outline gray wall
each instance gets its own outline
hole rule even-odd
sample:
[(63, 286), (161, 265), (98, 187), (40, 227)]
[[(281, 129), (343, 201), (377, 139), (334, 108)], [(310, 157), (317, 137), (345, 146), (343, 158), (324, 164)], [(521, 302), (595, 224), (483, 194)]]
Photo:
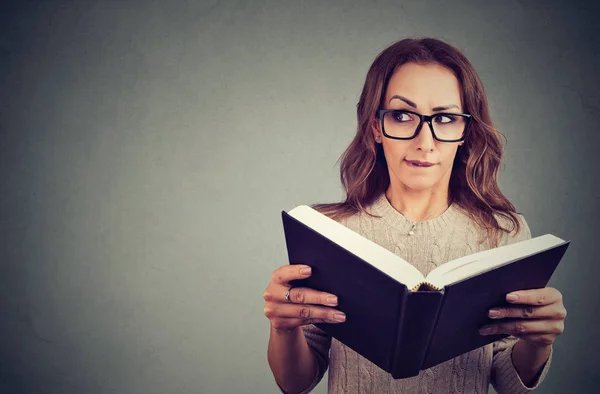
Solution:
[[(301, 204), (339, 200), (342, 196), (336, 161), (355, 133), (355, 107), (368, 67), (378, 53), (393, 41), (409, 36), (434, 36), (456, 45), (471, 59), (486, 85), (494, 120), (507, 137), (505, 168), (499, 177), (502, 189), (528, 221), (535, 236), (550, 232), (574, 242), (549, 284), (561, 290), (568, 313), (565, 332), (555, 343), (555, 360), (541, 393), (592, 392), (598, 380), (597, 311), (599, 304), (597, 242), (599, 114), (599, 37), (595, 25), (600, 7), (586, 4), (567, 6), (558, 1), (422, 2), (273, 1), (153, 2), (52, 2), (3, 2), (1, 16), (0, 67), (0, 393), (277, 393), (266, 359), (269, 324), (263, 313), (262, 295), (273, 269), (287, 263), (280, 212)], [(326, 392), (325, 381), (316, 392)]]

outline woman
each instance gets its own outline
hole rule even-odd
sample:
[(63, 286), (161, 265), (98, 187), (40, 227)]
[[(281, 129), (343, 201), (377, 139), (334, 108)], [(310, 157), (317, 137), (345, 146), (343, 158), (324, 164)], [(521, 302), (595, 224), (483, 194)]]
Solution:
[[(439, 39), (402, 39), (381, 52), (369, 69), (357, 109), (358, 125), (357, 134), (344, 154), (341, 166), (341, 178), (347, 194), (345, 202), (314, 205), (316, 209), (393, 252), (415, 265), (424, 275), (444, 262), (475, 252), (531, 238), (529, 227), (523, 217), (499, 190), (496, 178), (502, 155), (500, 133), (493, 127), (483, 85), (472, 65), (457, 49)], [(307, 393), (315, 387), (329, 367), (329, 393), (487, 393), (490, 382), (499, 394), (529, 392), (541, 383), (550, 367), (553, 341), (563, 332), (566, 313), (560, 292), (551, 288), (518, 291), (516, 301), (507, 295), (507, 300), (515, 306), (490, 312), (490, 317), (499, 319), (492, 330), (481, 335), (506, 333), (510, 336), (420, 372), (418, 376), (398, 380), (311, 324), (318, 322), (343, 323), (345, 316), (337, 309), (336, 296), (307, 288), (291, 288), (289, 281), (310, 276), (310, 266), (285, 265), (274, 271), (265, 293), (265, 314), (271, 322), (268, 361), (278, 386), (285, 393)]]

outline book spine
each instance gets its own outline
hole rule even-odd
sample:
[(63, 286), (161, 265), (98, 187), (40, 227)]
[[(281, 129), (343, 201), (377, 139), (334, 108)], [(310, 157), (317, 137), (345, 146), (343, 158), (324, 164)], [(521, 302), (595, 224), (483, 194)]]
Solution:
[(431, 336), (443, 297), (444, 291), (423, 291), (411, 292), (407, 290), (406, 296), (403, 302), (402, 309), (400, 312), (398, 335), (392, 356), (392, 362), (391, 375), (396, 379), (417, 376), (423, 364), (428, 346), (428, 342)]

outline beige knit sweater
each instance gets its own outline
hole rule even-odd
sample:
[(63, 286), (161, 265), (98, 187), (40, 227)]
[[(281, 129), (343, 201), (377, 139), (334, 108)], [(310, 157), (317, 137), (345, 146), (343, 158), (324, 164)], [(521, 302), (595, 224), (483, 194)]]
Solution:
[[(318, 361), (318, 372), (312, 383), (303, 393), (308, 393), (320, 382), (328, 367), (328, 393), (375, 393), (379, 394), (406, 393), (417, 394), (458, 393), (480, 394), (487, 393), (490, 383), (499, 394), (517, 394), (531, 391), (538, 387), (545, 377), (551, 364), (552, 352), (536, 382), (530, 387), (524, 386), (511, 360), (512, 349), (518, 338), (511, 336), (479, 348), (420, 372), (418, 376), (395, 380), (386, 372), (313, 325), (307, 325), (302, 327), (306, 338)], [(483, 234), (458, 206), (452, 205), (442, 214), (432, 219), (417, 223), (413, 235), (407, 235), (413, 223), (396, 210), (383, 194), (367, 209), (382, 218), (373, 218), (363, 214), (357, 214), (340, 222), (347, 227), (391, 251), (417, 267), (425, 275), (447, 261), (490, 248), (489, 241), (479, 244)], [(522, 230), (517, 234), (504, 234), (500, 246), (531, 238), (530, 229), (521, 214)], [(510, 228), (506, 219), (498, 217), (505, 228)]]

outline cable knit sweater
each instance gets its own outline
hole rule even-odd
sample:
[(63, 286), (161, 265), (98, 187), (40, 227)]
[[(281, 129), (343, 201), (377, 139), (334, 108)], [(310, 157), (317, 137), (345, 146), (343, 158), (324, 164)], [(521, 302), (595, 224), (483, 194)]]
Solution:
[[(518, 338), (511, 336), (479, 348), (420, 372), (418, 376), (395, 380), (386, 372), (313, 325), (302, 326), (307, 341), (318, 361), (318, 372), (311, 384), (303, 393), (308, 393), (320, 382), (328, 367), (328, 393), (375, 393), (379, 394), (406, 393), (416, 394), (459, 393), (479, 394), (488, 393), (490, 383), (499, 394), (517, 394), (532, 391), (539, 386), (544, 379), (551, 364), (552, 352), (537, 379), (531, 387), (525, 386), (512, 363), (511, 352)], [(486, 236), (459, 207), (453, 204), (444, 212), (435, 218), (417, 223), (413, 235), (407, 235), (413, 223), (394, 208), (383, 193), (367, 210), (382, 218), (373, 218), (364, 214), (356, 214), (339, 222), (347, 227), (396, 254), (412, 264), (426, 275), (433, 269), (450, 260), (490, 248), (489, 241), (479, 242)], [(499, 246), (531, 238), (530, 230), (523, 216), (519, 215), (523, 227), (517, 235), (504, 233)], [(506, 219), (497, 217), (504, 228), (511, 228)]]

